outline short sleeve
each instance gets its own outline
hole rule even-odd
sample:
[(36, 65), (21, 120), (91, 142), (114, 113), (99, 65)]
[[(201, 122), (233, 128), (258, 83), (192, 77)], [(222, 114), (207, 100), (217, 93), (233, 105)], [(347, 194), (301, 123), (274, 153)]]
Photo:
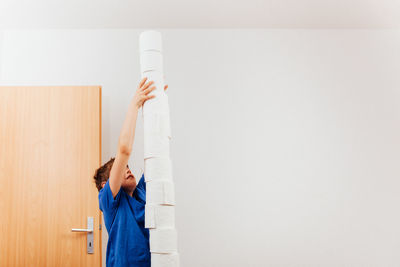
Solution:
[(137, 186), (137, 188), (139, 188), (145, 191), (146, 191), (146, 187), (145, 182), (144, 174), (142, 174), (141, 178)]
[(122, 192), (121, 187), (115, 198), (113, 197), (111, 189), (109, 184), (109, 180), (108, 180), (103, 188), (103, 189), (100, 190), (99, 195), (99, 206), (100, 210), (104, 213), (105, 220), (109, 221), (109, 219), (114, 218), (115, 214), (115, 212), (118, 208), (121, 197)]
[(143, 173), (142, 176), (140, 180), (135, 189), (134, 194), (136, 199), (141, 202), (145, 204), (146, 202), (146, 187), (144, 175)]

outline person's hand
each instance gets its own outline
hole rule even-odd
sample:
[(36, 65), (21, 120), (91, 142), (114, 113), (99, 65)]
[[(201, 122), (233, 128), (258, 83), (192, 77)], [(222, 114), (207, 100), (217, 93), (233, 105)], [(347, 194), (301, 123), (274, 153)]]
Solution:
[(155, 86), (149, 87), (155, 82), (151, 81), (145, 83), (147, 79), (147, 77), (146, 77), (141, 80), (134, 96), (133, 100), (138, 109), (143, 105), (146, 100), (147, 102), (147, 100), (155, 97), (155, 95), (147, 95), (156, 88)]
[[(150, 81), (146, 83), (147, 77), (146, 77), (141, 80), (141, 81), (134, 96), (133, 100), (138, 109), (149, 99), (151, 99), (155, 97), (155, 95), (150, 95), (148, 94), (157, 88), (154, 86), (150, 87), (154, 82), (155, 81)], [(164, 89), (165, 91), (168, 87), (168, 85), (166, 85), (165, 84)]]

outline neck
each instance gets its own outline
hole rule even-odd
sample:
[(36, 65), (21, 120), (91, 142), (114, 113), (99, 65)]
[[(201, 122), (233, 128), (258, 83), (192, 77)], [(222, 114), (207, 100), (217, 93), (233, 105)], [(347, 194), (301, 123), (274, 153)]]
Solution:
[(134, 188), (132, 189), (124, 189), (126, 188), (122, 189), (129, 195), (132, 197), (133, 196)]

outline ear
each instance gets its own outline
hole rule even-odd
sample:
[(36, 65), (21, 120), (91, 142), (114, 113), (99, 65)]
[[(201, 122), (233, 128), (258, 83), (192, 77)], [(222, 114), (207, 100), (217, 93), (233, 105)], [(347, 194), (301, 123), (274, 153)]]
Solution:
[(106, 182), (103, 181), (101, 184), (101, 187), (104, 188), (104, 187), (106, 183)]

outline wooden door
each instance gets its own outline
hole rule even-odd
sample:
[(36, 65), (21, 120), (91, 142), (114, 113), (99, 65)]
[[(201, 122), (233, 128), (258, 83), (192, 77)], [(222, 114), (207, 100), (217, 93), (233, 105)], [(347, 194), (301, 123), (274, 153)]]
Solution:
[[(95, 169), (101, 165), (101, 88), (97, 86), (66, 86), (64, 87), (0, 87), (0, 266), (100, 266), (101, 260), (101, 235), (99, 230), (100, 214), (98, 206), (98, 193), (92, 179)], [(71, 228), (87, 228), (87, 216), (94, 217), (94, 254), (87, 254), (86, 233), (71, 232)]]

